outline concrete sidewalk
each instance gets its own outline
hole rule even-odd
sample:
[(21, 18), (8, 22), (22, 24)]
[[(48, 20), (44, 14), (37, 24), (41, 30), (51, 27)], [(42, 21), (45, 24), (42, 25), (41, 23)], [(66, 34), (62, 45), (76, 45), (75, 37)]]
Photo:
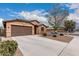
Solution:
[(62, 50), (61, 56), (79, 56), (79, 37), (77, 36), (73, 36), (74, 38), (63, 51)]

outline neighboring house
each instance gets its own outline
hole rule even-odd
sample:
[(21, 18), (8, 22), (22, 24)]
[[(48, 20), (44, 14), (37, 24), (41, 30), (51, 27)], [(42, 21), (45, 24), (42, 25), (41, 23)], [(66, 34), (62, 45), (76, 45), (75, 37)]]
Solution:
[(14, 19), (16, 20), (9, 20), (3, 21), (4, 28), (5, 32), (5, 35), (6, 37), (17, 36), (30, 35), (41, 34), (42, 32), (46, 32), (46, 30), (47, 26), (43, 24), (39, 24), (41, 23), (36, 20), (29, 21), (18, 19)]

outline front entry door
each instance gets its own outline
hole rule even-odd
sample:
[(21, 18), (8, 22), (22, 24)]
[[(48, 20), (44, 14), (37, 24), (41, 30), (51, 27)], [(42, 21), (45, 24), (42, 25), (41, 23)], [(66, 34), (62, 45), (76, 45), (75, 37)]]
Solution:
[(34, 29), (35, 34), (38, 34), (38, 26), (35, 26)]

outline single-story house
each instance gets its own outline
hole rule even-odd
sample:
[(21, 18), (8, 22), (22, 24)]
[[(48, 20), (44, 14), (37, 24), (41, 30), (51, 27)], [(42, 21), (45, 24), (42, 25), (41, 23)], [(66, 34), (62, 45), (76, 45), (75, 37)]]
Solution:
[(5, 35), (6, 37), (17, 36), (30, 35), (41, 34), (42, 32), (46, 32), (46, 30), (47, 26), (43, 24), (40, 24), (40, 22), (36, 20), (27, 21), (25, 20), (20, 19), (16, 19), (14, 20), (9, 20), (3, 21), (4, 28), (5, 32)]

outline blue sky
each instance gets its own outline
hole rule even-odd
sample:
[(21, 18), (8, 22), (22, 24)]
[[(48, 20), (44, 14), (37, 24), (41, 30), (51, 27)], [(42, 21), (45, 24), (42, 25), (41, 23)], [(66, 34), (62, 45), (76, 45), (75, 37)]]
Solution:
[[(47, 12), (52, 9), (53, 9), (54, 5), (53, 3), (0, 3), (0, 18), (4, 18), (6, 20), (7, 19), (20, 18), (17, 16), (18, 15), (14, 13), (18, 13), (23, 11), (27, 11), (30, 12), (36, 10), (45, 10), (45, 12)], [(71, 7), (69, 7), (64, 4), (62, 4), (63, 8), (70, 10), (69, 11), (70, 13), (74, 13), (74, 9), (69, 9)], [(10, 16), (12, 15), (16, 15), (16, 17)], [(22, 17), (21, 16), (21, 18), (22, 18)]]
[[(40, 4), (36, 3), (35, 4), (25, 3), (23, 4), (23, 3), (2, 3), (2, 4), (0, 3), (0, 17), (5, 19), (11, 19), (11, 18), (14, 18), (10, 16), (9, 14), (12, 14), (12, 12), (11, 11), (14, 11), (14, 12), (21, 12), (21, 11), (33, 11), (33, 10), (41, 10), (41, 9), (44, 9), (46, 11), (50, 10), (52, 8), (52, 4), (42, 4), (41, 2)], [(9, 10), (9, 9), (11, 9)], [(10, 11), (11, 10), (11, 11)]]
[[(30, 12), (36, 10), (45, 10), (45, 12), (47, 12), (52, 9), (53, 9), (54, 5), (53, 3), (0, 3), (0, 18), (4, 18), (6, 20), (7, 19), (20, 18), (20, 17), (16, 16), (18, 15), (14, 13), (18, 13), (23, 11), (27, 11)], [(71, 7), (69, 7), (64, 4), (62, 4), (63, 8), (70, 10), (69, 11), (70, 13), (74, 13), (74, 9), (69, 9)], [(10, 15), (12, 15), (17, 15), (14, 17)], [(21, 18), (22, 18), (23, 17), (21, 17)]]
[[(20, 11), (24, 10), (31, 11), (37, 9), (44, 9), (48, 10), (48, 9), (52, 8), (52, 4), (46, 4), (38, 3), (40, 4), (36, 3), (34, 4), (33, 2), (32, 4), (28, 3), (24, 4), (26, 3), (3, 3), (1, 4), (0, 2), (0, 8), (5, 8), (3, 9), (8, 8), (16, 10), (14, 11)], [(18, 10), (18, 9), (19, 9), (20, 10)]]
[[(37, 19), (37, 20), (47, 24), (47, 18), (44, 16), (50, 13), (47, 12), (49, 11), (55, 7), (54, 4), (55, 3), (0, 3), (0, 22), (1, 24), (2, 20), (14, 19), (18, 18), (29, 19), (30, 20), (31, 18), (31, 20), (35, 19), (33, 20)], [(68, 3), (63, 4), (65, 3), (61, 3), (61, 7), (68, 10), (69, 12), (68, 20), (69, 18), (69, 20), (73, 20), (77, 22), (79, 25), (79, 4), (77, 3), (73, 3), (67, 4)]]

